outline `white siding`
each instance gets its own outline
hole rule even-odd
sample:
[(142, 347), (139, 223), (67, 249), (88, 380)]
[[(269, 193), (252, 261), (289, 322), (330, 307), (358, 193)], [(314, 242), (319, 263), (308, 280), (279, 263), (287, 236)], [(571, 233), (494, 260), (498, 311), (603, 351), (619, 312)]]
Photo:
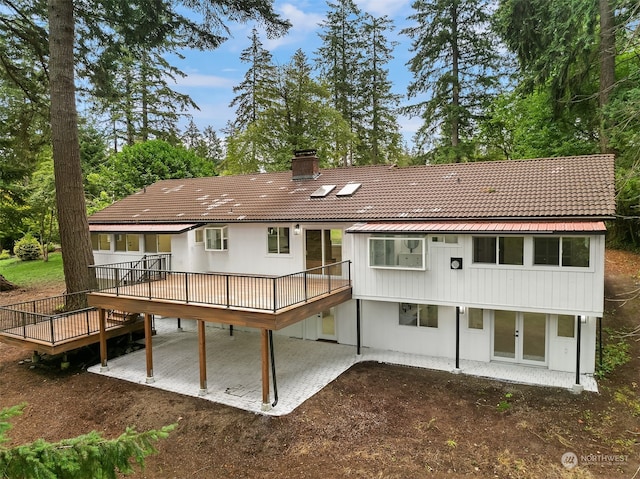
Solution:
[[(425, 271), (413, 271), (369, 268), (367, 235), (354, 235), (356, 254), (354, 260), (354, 297), (365, 299), (416, 302), (449, 305), (462, 305), (471, 307), (599, 316), (603, 315), (604, 293), (603, 287), (604, 269), (604, 236), (591, 236), (591, 268), (575, 268), (528, 266), (472, 265), (472, 236), (459, 236), (460, 246), (434, 246), (429, 242), (429, 268)], [(463, 266), (461, 270), (450, 270), (450, 257), (463, 257)], [(529, 236), (525, 241), (525, 257), (533, 239)]]

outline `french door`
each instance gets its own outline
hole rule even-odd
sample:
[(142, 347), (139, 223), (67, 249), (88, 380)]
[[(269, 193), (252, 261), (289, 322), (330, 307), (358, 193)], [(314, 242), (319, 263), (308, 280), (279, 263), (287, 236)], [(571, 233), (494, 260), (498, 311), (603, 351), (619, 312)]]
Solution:
[(547, 340), (548, 320), (546, 314), (538, 313), (530, 313), (496, 310), (494, 314), (493, 326), (492, 359), (497, 360), (536, 365), (547, 366)]

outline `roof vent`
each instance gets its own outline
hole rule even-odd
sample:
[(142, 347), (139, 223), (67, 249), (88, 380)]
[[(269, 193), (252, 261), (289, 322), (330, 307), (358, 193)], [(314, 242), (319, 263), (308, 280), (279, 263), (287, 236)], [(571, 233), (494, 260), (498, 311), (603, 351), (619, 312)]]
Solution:
[(307, 150), (298, 150), (294, 152), (294, 157), (292, 160), (292, 180), (313, 179), (319, 175), (319, 162), (315, 149), (309, 149)]

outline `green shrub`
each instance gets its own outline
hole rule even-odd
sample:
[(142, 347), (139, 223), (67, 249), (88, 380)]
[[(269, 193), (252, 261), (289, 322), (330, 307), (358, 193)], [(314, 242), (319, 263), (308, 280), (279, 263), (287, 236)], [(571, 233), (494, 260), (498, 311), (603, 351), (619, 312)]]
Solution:
[(1, 250), (0, 255), (0, 260), (10, 259), (10, 254), (8, 250)]
[(27, 261), (39, 259), (42, 254), (42, 250), (40, 245), (38, 241), (31, 234), (27, 234), (15, 244), (14, 249), (14, 253), (17, 257), (23, 261)]

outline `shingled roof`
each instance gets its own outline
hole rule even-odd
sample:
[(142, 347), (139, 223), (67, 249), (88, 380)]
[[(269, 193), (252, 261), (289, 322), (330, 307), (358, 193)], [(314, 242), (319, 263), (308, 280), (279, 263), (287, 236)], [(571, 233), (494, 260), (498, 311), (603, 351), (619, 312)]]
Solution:
[[(615, 214), (614, 169), (613, 154), (569, 157), (419, 166), (403, 168), (381, 165), (320, 170), (319, 175), (312, 179), (294, 180), (290, 171), (232, 176), (180, 179), (159, 181), (89, 217), (90, 224), (165, 223), (214, 223), (280, 221), (415, 221), (470, 219), (487, 220), (494, 219), (607, 218)], [(352, 195), (339, 196), (340, 191), (348, 184), (361, 184)], [(326, 185), (336, 185), (326, 196), (312, 197), (313, 192)]]

